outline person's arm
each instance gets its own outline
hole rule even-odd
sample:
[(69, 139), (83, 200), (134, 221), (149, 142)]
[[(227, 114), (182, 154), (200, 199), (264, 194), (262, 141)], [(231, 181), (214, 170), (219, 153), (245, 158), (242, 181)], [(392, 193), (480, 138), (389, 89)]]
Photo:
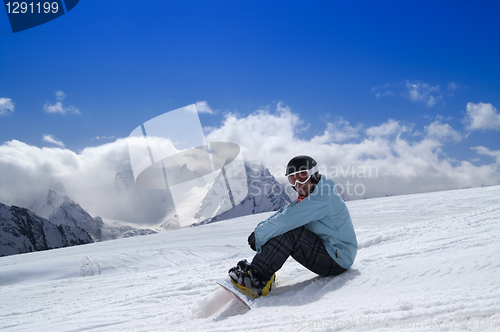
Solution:
[(303, 226), (311, 221), (318, 220), (330, 213), (330, 201), (328, 195), (315, 195), (296, 204), (291, 204), (283, 208), (266, 220), (258, 224), (255, 230), (255, 243), (258, 254), (261, 250), (261, 246), (267, 242), (270, 239), (285, 233), (293, 229)]

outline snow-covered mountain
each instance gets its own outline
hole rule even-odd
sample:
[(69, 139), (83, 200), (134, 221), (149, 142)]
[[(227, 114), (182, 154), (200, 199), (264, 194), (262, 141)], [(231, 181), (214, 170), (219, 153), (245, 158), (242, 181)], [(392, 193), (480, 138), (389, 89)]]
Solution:
[(94, 242), (88, 233), (83, 229), (74, 225), (56, 225), (26, 209), (14, 206), (11, 207), (0, 203), (0, 256), (12, 255), (22, 253), (38, 251), (77, 245), (90, 243)]
[(60, 225), (77, 226), (85, 230), (92, 238), (96, 242), (101, 240), (101, 236), (102, 228), (104, 224), (102, 219), (98, 216), (94, 218), (89, 214), (78, 204), (73, 201), (68, 197), (64, 195), (62, 202), (54, 212), (49, 216), (48, 220), (55, 225)]
[(214, 282), (227, 276), (227, 270), (242, 258), (251, 259), (255, 253), (247, 246), (247, 237), (259, 222), (271, 213), (241, 217), (175, 231), (53, 250), (0, 258), (0, 330), (5, 331), (193, 331), (409, 331), (498, 331), (500, 327), (500, 285), (497, 278), (500, 273), (500, 229), (497, 224), (500, 219), (500, 186), (353, 201), (347, 202), (358, 238), (359, 250), (353, 266), (341, 276), (322, 278), (312, 273), (290, 258), (276, 274), (276, 282), (270, 295), (254, 300), (250, 311), (238, 306), (239, 302)]
[(53, 183), (49, 189), (45, 200), (38, 201), (32, 204), (29, 210), (43, 218), (47, 219), (52, 223), (56, 225), (76, 226), (85, 230), (91, 237), (96, 242), (101, 240), (101, 230), (103, 226), (103, 221), (99, 216), (93, 217), (84, 209), (70, 198), (66, 194), (63, 183)]
[[(52, 182), (48, 190), (47, 196), (33, 203), (29, 209), (38, 215), (48, 220), (55, 225), (64, 225), (77, 226), (84, 229), (92, 238), (96, 242), (149, 234), (154, 234), (162, 230), (148, 227), (140, 227), (141, 225), (132, 223), (125, 220), (104, 219), (99, 216), (93, 217), (79, 204), (67, 196), (64, 186), (61, 182)], [(133, 206), (142, 203), (146, 200), (150, 200), (154, 202), (158, 196), (157, 192), (151, 193), (135, 186), (131, 171), (124, 171), (117, 173), (113, 187), (107, 190), (116, 194), (123, 199), (122, 204), (129, 204)], [(161, 214), (165, 207), (165, 201), (161, 199), (157, 207)], [(109, 195), (112, 201), (116, 200), (117, 196)], [(115, 213), (120, 215), (119, 210)], [(166, 196), (168, 192), (161, 195)]]
[[(286, 192), (287, 187), (279, 183), (265, 166), (255, 163), (245, 163), (245, 170), (246, 176), (235, 176), (234, 181), (246, 182), (246, 186), (248, 189), (248, 195), (237, 205), (229, 210), (219, 214), (220, 207), (223, 206), (223, 201), (230, 199), (225, 188), (220, 188), (224, 182), (219, 179), (216, 179), (213, 186), (209, 189), (196, 216), (198, 220), (197, 225), (209, 223), (242, 216), (274, 211), (291, 202), (291, 198)], [(234, 187), (244, 187), (242, 185)], [(221, 178), (222, 174), (218, 176)]]
[(50, 186), (48, 190), (47, 196), (39, 200), (34, 202), (29, 208), (29, 210), (46, 219), (57, 210), (58, 207), (64, 202), (64, 198), (66, 194), (63, 184), (59, 182), (53, 182)]

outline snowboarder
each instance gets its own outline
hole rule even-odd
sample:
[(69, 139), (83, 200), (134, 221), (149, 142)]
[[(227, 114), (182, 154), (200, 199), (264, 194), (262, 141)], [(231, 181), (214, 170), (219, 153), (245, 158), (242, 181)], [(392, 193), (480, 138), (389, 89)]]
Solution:
[(280, 269), (289, 256), (313, 272), (321, 276), (334, 276), (343, 273), (352, 265), (356, 255), (358, 247), (355, 233), (349, 212), (344, 202), (334, 187), (335, 183), (319, 173), (316, 161), (308, 156), (297, 156), (290, 160), (287, 166), (285, 175), (298, 194), (298, 199), (283, 207), (266, 220), (259, 223), (248, 239), (249, 246), (257, 253), (250, 264), (247, 260), (242, 260), (234, 267), (229, 270), (229, 275), (234, 284), (245, 293), (253, 297), (265, 296), (269, 293), (276, 271)]

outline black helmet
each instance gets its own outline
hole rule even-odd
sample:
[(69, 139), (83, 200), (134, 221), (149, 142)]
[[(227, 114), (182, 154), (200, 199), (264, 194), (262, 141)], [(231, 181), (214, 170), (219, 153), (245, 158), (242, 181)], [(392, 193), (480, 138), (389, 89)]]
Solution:
[[(291, 159), (287, 165), (285, 177), (293, 173), (305, 170), (311, 169), (317, 165), (317, 162), (310, 156), (301, 155), (295, 157)], [(317, 184), (320, 180), (320, 176), (319, 171), (311, 175), (311, 180), (313, 184)]]

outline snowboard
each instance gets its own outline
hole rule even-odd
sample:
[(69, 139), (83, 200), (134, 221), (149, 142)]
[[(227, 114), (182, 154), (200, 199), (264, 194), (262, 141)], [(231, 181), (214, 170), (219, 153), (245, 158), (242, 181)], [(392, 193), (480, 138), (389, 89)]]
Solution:
[(220, 286), (227, 291), (231, 293), (245, 305), (249, 309), (253, 308), (252, 307), (252, 302), (249, 297), (244, 294), (238, 290), (236, 286), (227, 278), (217, 281), (216, 283)]

